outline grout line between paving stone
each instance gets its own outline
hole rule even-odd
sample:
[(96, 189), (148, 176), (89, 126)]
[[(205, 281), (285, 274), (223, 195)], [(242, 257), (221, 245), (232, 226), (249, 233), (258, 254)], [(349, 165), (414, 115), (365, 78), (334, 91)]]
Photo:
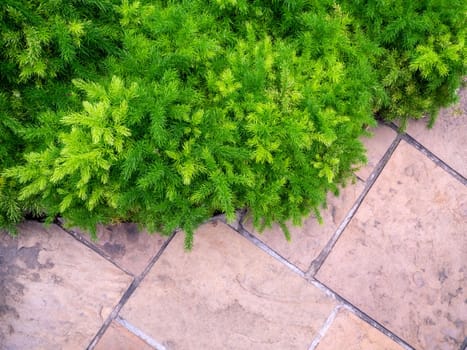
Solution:
[(282, 256), (267, 245), (249, 232), (244, 228), (241, 222), (239, 222), (239, 227), (237, 228), (231, 225), (227, 224), (230, 227), (252, 243), (259, 248), (280, 262), (285, 265), (291, 270), (301, 276), (305, 278), (305, 274), (302, 270)]
[(325, 335), (336, 317), (339, 311), (342, 307), (341, 305), (337, 305), (333, 310), (326, 320), (324, 324), (318, 332), (318, 333), (313, 341), (310, 346), (308, 350), (315, 350), (316, 348), (319, 344), (321, 340)]
[(316, 287), (342, 304), (341, 307), (345, 308), (371, 326), (376, 329), (390, 338), (395, 342), (402, 347), (407, 350), (417, 350), (406, 341), (388, 329), (380, 323), (361, 310), (346, 299), (330, 288), (315, 278), (310, 278), (309, 282)]
[(354, 216), (386, 165), (400, 142), (402, 138), (399, 133), (386, 151), (384, 155), (373, 170), (365, 183), (365, 187), (333, 235), (316, 259), (314, 259), (306, 273), (306, 277), (313, 277), (321, 267), (342, 234)]
[(247, 230), (243, 225), (244, 220), (247, 214), (247, 210), (242, 210), (237, 213), (237, 219), (233, 223), (223, 222), (252, 243), (259, 248), (280, 262), (285, 265), (291, 270), (300, 276), (305, 278), (305, 272), (303, 271), (297, 266), (284, 257), (266, 244), (261, 240)]
[(121, 317), (122, 316), (117, 316), (115, 320), (118, 323), (130, 332), (142, 340), (150, 346), (157, 350), (167, 350), (165, 346), (154, 339), (148, 335), (140, 329)]
[(178, 232), (176, 231), (166, 240), (159, 250), (157, 254), (153, 257), (149, 263), (140, 275), (136, 276), (121, 298), (118, 304), (114, 307), (112, 311), (105, 321), (86, 349), (89, 350), (93, 350), (108, 328), (113, 320), (117, 318), (120, 311), (144, 279), (154, 265), (155, 264)]
[(440, 158), (421, 143), (413, 137), (405, 132), (400, 132), (399, 128), (394, 124), (392, 123), (388, 125), (400, 133), (402, 139), (408, 143), (422, 153), (431, 160), (438, 166), (444, 170), (453, 177), (467, 187), (467, 179), (461, 174)]
[(108, 261), (125, 273), (132, 277), (135, 277), (133, 273), (132, 273), (116, 262), (107, 254), (101, 249), (85, 239), (79, 234), (76, 232), (70, 229), (65, 228), (60, 220), (55, 220), (56, 221), (54, 223), (58, 226), (64, 231), (70, 235), (75, 239)]

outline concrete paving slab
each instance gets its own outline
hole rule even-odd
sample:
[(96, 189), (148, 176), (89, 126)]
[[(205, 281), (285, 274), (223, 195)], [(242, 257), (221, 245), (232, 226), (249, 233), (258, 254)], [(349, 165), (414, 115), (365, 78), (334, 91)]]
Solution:
[(97, 241), (92, 241), (88, 233), (82, 231), (76, 228), (72, 229), (81, 237), (99, 249), (113, 261), (126, 270), (135, 276), (140, 275), (156, 254), (157, 254), (167, 238), (156, 233), (150, 234), (145, 230), (140, 231), (135, 223), (122, 223), (113, 225), (98, 225), (97, 230)]
[(345, 309), (341, 309), (321, 340), (315, 350), (336, 350), (340, 349), (351, 350), (403, 350), (403, 348), (387, 336)]
[(327, 200), (328, 202), (327, 209), (323, 209), (321, 213), (324, 221), (324, 225), (320, 225), (313, 214), (303, 221), (303, 225), (298, 227), (289, 222), (288, 226), (291, 233), (291, 240), (290, 242), (285, 239), (282, 229), (276, 224), (260, 233), (252, 226), (252, 221), (247, 219), (243, 227), (290, 262), (295, 265), (303, 271), (307, 271), (313, 261), (320, 253), (345, 217), (364, 188), (363, 182), (358, 180), (355, 184), (349, 184), (341, 190), (339, 198), (330, 193)]
[(367, 155), (368, 163), (358, 171), (356, 173), (362, 180), (366, 181), (379, 162), (382, 158), (397, 136), (397, 134), (391, 127), (381, 124), (369, 130), (374, 136), (368, 137), (362, 137), (361, 139), (367, 151)]
[(132, 278), (86, 247), (55, 225), (45, 228), (37, 222), (28, 222), (19, 226), (20, 235), (15, 239), (3, 233), (0, 234), (0, 349), (82, 349), (86, 348), (131, 282)]
[(467, 275), (467, 188), (406, 142), (402, 141), (354, 217), (318, 273), (317, 278), (325, 284), (418, 349), (454, 349), (458, 350), (466, 334), (467, 312), (466, 295)]
[(188, 253), (183, 250), (183, 234), (177, 234), (121, 311), (121, 316), (156, 341), (169, 349), (307, 349), (337, 303), (303, 278), (290, 270), (224, 224), (213, 222), (201, 226), (196, 232), (193, 250)]
[(407, 133), (414, 138), (450, 166), (463, 176), (467, 178), (467, 89), (462, 89), (459, 95), (459, 103), (449, 108), (442, 109), (436, 122), (432, 129), (427, 129), (427, 120), (423, 119), (410, 121), (407, 129)]
[(130, 332), (125, 328), (117, 322), (113, 321), (102, 337), (99, 342), (93, 350), (155, 350), (136, 335)]

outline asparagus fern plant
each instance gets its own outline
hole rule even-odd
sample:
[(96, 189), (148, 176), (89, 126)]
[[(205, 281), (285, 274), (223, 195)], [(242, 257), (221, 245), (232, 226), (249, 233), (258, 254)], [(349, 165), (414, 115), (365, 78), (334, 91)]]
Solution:
[[(375, 110), (389, 118), (415, 116), (449, 102), (465, 68), (463, 14), (457, 14), (446, 7), (412, 6), (408, 12), (402, 3), (388, 13), (360, 2), (310, 1), (227, 0), (157, 1), (69, 0), (22, 1), (7, 0), (0, 12), (2, 28), (1, 45), (0, 109), (2, 142), (0, 146), (0, 226), (11, 228), (29, 213), (65, 218), (70, 225), (78, 225), (94, 232), (97, 223), (133, 221), (152, 230), (168, 234), (178, 227), (186, 232), (186, 248), (191, 248), (195, 227), (218, 211), (225, 213), (228, 219), (234, 219), (236, 209), (247, 208), (259, 229), (278, 222), (289, 237), (285, 222), (290, 219), (297, 224), (312, 211), (317, 217), (329, 191), (334, 192), (353, 177), (353, 171), (365, 161), (365, 151), (359, 140), (365, 126), (373, 124)], [(444, 25), (436, 30), (425, 24), (431, 16)], [(428, 18), (411, 22), (411, 16), (425, 11)], [(424, 57), (440, 57), (436, 64), (425, 63)], [(441, 8), (449, 19), (429, 13)], [(413, 31), (405, 33), (399, 14)]]

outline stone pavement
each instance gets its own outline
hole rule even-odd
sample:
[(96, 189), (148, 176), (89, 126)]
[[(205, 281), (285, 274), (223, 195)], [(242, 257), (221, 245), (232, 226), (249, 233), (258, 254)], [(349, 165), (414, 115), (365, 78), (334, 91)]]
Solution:
[(321, 227), (311, 216), (302, 227), (292, 227), (292, 242), (286, 242), (277, 226), (259, 234), (254, 230), (247, 215), (240, 215), (236, 223), (226, 224), (221, 217), (203, 225), (196, 232), (194, 249), (188, 253), (183, 250), (183, 232), (167, 237), (139, 233), (135, 225), (124, 224), (99, 228), (99, 242), (93, 242), (78, 230), (32, 222), (22, 223), (17, 239), (0, 233), (0, 349), (290, 349), (345, 350), (458, 349), (466, 348), (467, 293), (467, 93), (464, 89), (459, 105), (443, 111), (433, 131), (426, 130), (424, 121), (411, 122), (406, 133), (398, 134), (395, 125), (381, 125), (374, 130), (376, 137), (364, 140), (369, 150), (369, 164), (357, 173), (356, 182), (342, 189), (340, 198), (330, 196), (327, 209), (323, 213), (325, 225)]

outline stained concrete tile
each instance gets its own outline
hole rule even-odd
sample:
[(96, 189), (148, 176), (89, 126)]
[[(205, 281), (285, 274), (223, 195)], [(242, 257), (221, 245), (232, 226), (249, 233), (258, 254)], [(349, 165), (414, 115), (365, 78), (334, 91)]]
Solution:
[(335, 301), (278, 262), (219, 221), (202, 225), (196, 232), (193, 250), (187, 253), (183, 248), (183, 235), (177, 234), (120, 313), (123, 318), (169, 349), (306, 349), (335, 306)]
[(94, 245), (110, 258), (127, 271), (136, 276), (140, 275), (153, 258), (159, 251), (161, 247), (168, 238), (157, 234), (148, 234), (145, 230), (139, 231), (137, 225), (132, 223), (120, 223), (122, 224), (108, 225), (104, 226), (100, 224), (97, 228), (97, 241), (92, 241), (89, 235), (74, 227), (73, 231), (80, 235), (84, 239)]
[(20, 226), (20, 235), (15, 239), (3, 233), (0, 236), (0, 347), (4, 349), (83, 349), (88, 345), (123, 294), (131, 282), (131, 277), (124, 273), (61, 230), (58, 226), (52, 225), (47, 229), (37, 222), (29, 222)]
[(459, 103), (449, 108), (442, 109), (436, 122), (432, 129), (427, 129), (427, 120), (425, 119), (410, 121), (406, 132), (445, 162), (465, 177), (467, 177), (467, 89), (462, 89), (459, 95)]
[(137, 336), (129, 331), (118, 323), (113, 321), (102, 337), (99, 342), (94, 349), (97, 350), (152, 350), (154, 349)]
[(251, 220), (247, 220), (244, 224), (245, 229), (254, 235), (293, 264), (302, 270), (307, 271), (311, 263), (320, 253), (325, 246), (349, 211), (364, 188), (363, 182), (358, 181), (354, 184), (349, 184), (340, 191), (340, 195), (337, 197), (332, 194), (328, 194), (328, 200), (327, 209), (323, 209), (321, 213), (324, 221), (324, 225), (320, 225), (313, 215), (304, 220), (302, 226), (298, 227), (288, 223), (292, 238), (289, 243), (285, 238), (282, 229), (277, 225), (273, 225), (272, 228), (266, 229), (261, 233), (254, 229)]
[(341, 309), (317, 347), (316, 350), (335, 350), (339, 349), (352, 350), (403, 350), (403, 348), (391, 339), (370, 325), (348, 311)]
[(368, 137), (366, 136), (361, 138), (361, 142), (362, 141), (367, 151), (367, 155), (368, 163), (358, 171), (355, 174), (364, 180), (367, 180), (371, 173), (382, 158), (393, 142), (397, 136), (397, 133), (391, 128), (383, 124), (381, 124), (376, 127), (369, 130), (374, 136)]
[(467, 188), (407, 143), (401, 142), (372, 189), (318, 273), (317, 278), (407, 341), (417, 349), (458, 349), (466, 334), (467, 308), (466, 298), (467, 270)]

